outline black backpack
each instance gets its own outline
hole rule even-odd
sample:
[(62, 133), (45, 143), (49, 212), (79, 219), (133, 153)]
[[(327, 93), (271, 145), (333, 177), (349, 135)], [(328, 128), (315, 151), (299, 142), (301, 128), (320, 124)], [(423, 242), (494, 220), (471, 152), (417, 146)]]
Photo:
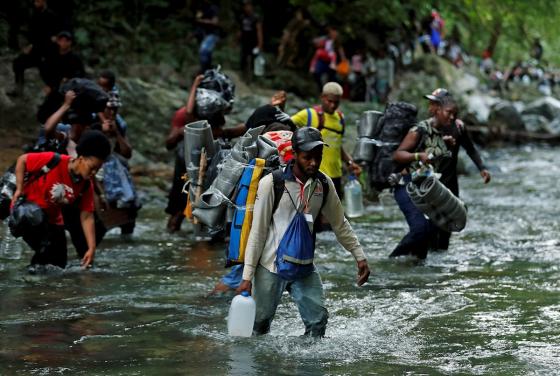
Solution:
[(77, 114), (84, 115), (91, 115), (93, 113), (102, 112), (105, 108), (109, 98), (108, 94), (98, 85), (94, 82), (88, 79), (80, 78), (73, 78), (61, 85), (60, 92), (63, 96), (70, 90), (76, 92), (76, 97), (71, 106), (72, 110)]
[(370, 183), (375, 189), (379, 191), (390, 187), (388, 179), (391, 174), (399, 171), (402, 167), (393, 161), (393, 154), (412, 126), (416, 125), (417, 107), (407, 102), (397, 102), (388, 104), (383, 115), (379, 120), (381, 124), (377, 128), (377, 134), (373, 138), (384, 143), (380, 146), (376, 147), (375, 155), (369, 169)]

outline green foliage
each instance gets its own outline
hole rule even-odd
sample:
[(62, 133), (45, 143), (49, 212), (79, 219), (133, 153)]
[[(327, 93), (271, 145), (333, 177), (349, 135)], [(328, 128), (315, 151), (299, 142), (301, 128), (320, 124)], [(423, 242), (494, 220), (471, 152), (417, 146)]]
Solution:
[(398, 29), (403, 22), (408, 23), (408, 10), (415, 10), (418, 20), (429, 14), (434, 5), (446, 21), (446, 29), (448, 34), (455, 25), (461, 33), (463, 45), (473, 56), (479, 56), (492, 42), (492, 36), (495, 36), (495, 59), (504, 63), (529, 58), (529, 49), (535, 37), (540, 37), (545, 49), (545, 60), (558, 64), (560, 59), (551, 52), (560, 47), (560, 41), (557, 37), (560, 31), (560, 26), (557, 20), (560, 4), (560, 0), (446, 0), (438, 1), (404, 0), (398, 2), (391, 0), (379, 0), (374, 2), (367, 0), (290, 0), (291, 5), (304, 7), (319, 24), (332, 24), (338, 26), (346, 38), (355, 39), (362, 37), (370, 32), (383, 32), (390, 38), (398, 37)]

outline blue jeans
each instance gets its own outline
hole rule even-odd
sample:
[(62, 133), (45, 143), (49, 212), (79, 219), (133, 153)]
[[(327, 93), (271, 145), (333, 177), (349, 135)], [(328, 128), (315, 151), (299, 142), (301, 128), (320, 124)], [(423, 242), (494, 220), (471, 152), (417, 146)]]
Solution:
[[(409, 226), (409, 231), (392, 252), (389, 257), (394, 257), (406, 255), (414, 255), (421, 259), (426, 259), (431, 238), (435, 234), (436, 228), (413, 203), (408, 194), (404, 185), (399, 185), (394, 191), (394, 197), (400, 209), (403, 213)], [(410, 181), (410, 178), (405, 180)]]
[(216, 34), (208, 34), (202, 39), (199, 50), (199, 58), (202, 72), (208, 69), (211, 69), (212, 65), (212, 54), (216, 44), (219, 38)]
[(242, 280), (243, 269), (243, 265), (239, 265), (235, 265), (231, 268), (230, 272), (223, 277), (222, 276), (221, 282), (226, 285), (233, 289), (237, 289), (239, 286)]
[(256, 316), (253, 331), (256, 335), (268, 333), (278, 305), (280, 303), (283, 291), (287, 290), (297, 306), (301, 317), (305, 326), (305, 335), (320, 337), (324, 336), (328, 319), (328, 313), (325, 307), (323, 290), (321, 280), (319, 274), (315, 271), (307, 277), (292, 282), (284, 280), (274, 273), (259, 265), (255, 273), (253, 288), (253, 296), (256, 302)]

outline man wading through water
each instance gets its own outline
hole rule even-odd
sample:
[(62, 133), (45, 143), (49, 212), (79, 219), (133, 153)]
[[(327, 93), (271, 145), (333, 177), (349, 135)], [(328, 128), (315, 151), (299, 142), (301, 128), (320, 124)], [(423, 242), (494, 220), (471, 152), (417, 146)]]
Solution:
[[(367, 282), (370, 272), (364, 252), (348, 221), (344, 216), (344, 211), (331, 179), (319, 171), (323, 153), (323, 141), (320, 131), (311, 127), (304, 127), (294, 132), (292, 139), (294, 158), (284, 170), (267, 175), (259, 183), (255, 206), (252, 226), (246, 250), (243, 280), (238, 290), (252, 292), (256, 302), (255, 334), (264, 334), (268, 332), (284, 290), (287, 290), (295, 301), (305, 326), (305, 336), (324, 337), (328, 316), (325, 306), (321, 279), (313, 264), (315, 243), (314, 228), (316, 220), (321, 211), (328, 220), (340, 244), (353, 255), (357, 262), (359, 287)], [(275, 200), (275, 191), (284, 192), (279, 200)], [(296, 231), (292, 231), (295, 223), (304, 224)], [(303, 238), (310, 239), (305, 245)], [(281, 183), (282, 190), (277, 189)]]

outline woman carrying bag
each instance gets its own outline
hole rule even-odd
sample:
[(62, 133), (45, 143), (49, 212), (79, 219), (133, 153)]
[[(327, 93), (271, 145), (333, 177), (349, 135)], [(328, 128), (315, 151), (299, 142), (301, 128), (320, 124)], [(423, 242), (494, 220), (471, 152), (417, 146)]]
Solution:
[[(14, 234), (21, 235), (26, 243), (35, 251), (29, 270), (33, 272), (36, 266), (49, 264), (64, 268), (67, 263), (67, 251), (63, 217), (61, 210), (63, 206), (77, 202), (80, 209), (80, 221), (89, 247), (80, 263), (85, 268), (93, 264), (96, 248), (94, 216), (93, 189), (92, 178), (111, 152), (111, 146), (105, 135), (98, 131), (86, 131), (81, 137), (76, 149), (78, 157), (74, 158), (67, 155), (60, 155), (50, 152), (24, 154), (18, 158), (15, 169), (16, 181), (16, 188), (12, 201), (11, 229)], [(34, 204), (44, 211), (46, 223), (34, 227), (22, 225), (18, 230), (18, 223), (24, 223), (17, 214), (22, 211), (22, 206)]]

